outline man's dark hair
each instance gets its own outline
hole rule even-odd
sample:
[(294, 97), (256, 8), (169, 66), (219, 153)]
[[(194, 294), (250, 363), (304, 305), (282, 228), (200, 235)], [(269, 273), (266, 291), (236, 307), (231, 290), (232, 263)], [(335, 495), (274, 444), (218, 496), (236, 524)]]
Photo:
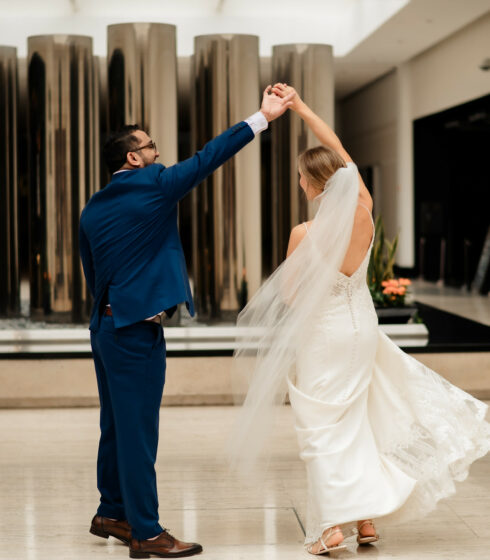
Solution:
[(126, 161), (126, 154), (138, 146), (138, 139), (132, 133), (137, 130), (142, 130), (138, 124), (134, 124), (132, 125), (126, 125), (117, 131), (110, 134), (103, 148), (103, 154), (104, 160), (111, 174), (120, 169)]

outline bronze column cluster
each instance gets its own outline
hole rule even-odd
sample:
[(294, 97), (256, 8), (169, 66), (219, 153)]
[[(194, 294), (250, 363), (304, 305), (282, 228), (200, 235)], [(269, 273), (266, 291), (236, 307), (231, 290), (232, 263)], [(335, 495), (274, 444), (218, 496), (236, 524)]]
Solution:
[[(19, 314), (18, 227), (29, 228), (29, 243), (31, 316), (59, 322), (87, 321), (91, 302), (80, 264), (77, 233), (80, 213), (90, 196), (110, 180), (99, 155), (106, 134), (124, 124), (138, 123), (157, 142), (161, 163), (168, 166), (177, 162), (181, 153), (191, 153), (233, 124), (256, 112), (260, 105), (261, 62), (257, 35), (208, 35), (195, 37), (194, 52), (186, 71), (190, 79), (177, 84), (176, 26), (158, 23), (129, 23), (108, 26), (107, 58), (93, 57), (91, 37), (62, 35), (37, 36), (28, 38), (27, 81), (28, 119), (24, 136), (29, 138), (28, 156), (22, 163), (29, 168), (29, 216), (19, 222), (18, 209), (18, 123), (18, 64), (15, 48), (0, 47), (0, 166), (1, 221), (0, 226), (0, 316)], [(288, 113), (212, 175), (184, 201), (179, 222), (187, 253), (199, 319), (231, 320), (285, 256), (290, 229), (310, 215), (298, 185), (296, 158), (301, 151), (318, 143), (296, 115)], [(271, 79), (293, 84), (313, 110), (333, 124), (333, 60), (331, 47), (324, 45), (282, 45), (274, 47), (270, 71)], [(185, 114), (186, 130), (178, 130), (178, 114)]]

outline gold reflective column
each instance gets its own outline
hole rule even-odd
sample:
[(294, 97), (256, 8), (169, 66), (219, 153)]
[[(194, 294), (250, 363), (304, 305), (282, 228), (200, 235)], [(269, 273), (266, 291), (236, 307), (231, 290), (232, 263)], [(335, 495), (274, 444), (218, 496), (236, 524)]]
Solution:
[(86, 202), (94, 191), (95, 168), (94, 155), (95, 128), (92, 41), (91, 37), (62, 35), (28, 37), (29, 147), (30, 189), (30, 241), (31, 311), (33, 315), (56, 321), (79, 321), (88, 319), (90, 303), (79, 257), (78, 234), (79, 216)]
[(17, 116), (18, 82), (17, 55), (16, 47), (0, 47), (0, 203), (0, 315), (7, 316), (17, 315), (20, 311), (19, 249), (18, 244), (18, 209), (17, 156)]
[(105, 57), (94, 56), (93, 60), (94, 68), (94, 121), (98, 130), (98, 134), (96, 134), (94, 143), (95, 165), (94, 174), (95, 172), (95, 190), (98, 190), (107, 184), (110, 179), (110, 175), (103, 160), (102, 149), (103, 143), (109, 132), (108, 97), (107, 70), (107, 61)]
[(160, 155), (159, 161), (165, 165), (175, 164), (177, 160), (177, 77), (176, 54), (176, 29), (174, 25), (155, 23), (128, 23), (108, 26), (108, 89), (110, 130), (116, 130), (126, 124), (138, 124), (147, 132), (157, 144)]
[[(193, 67), (193, 56), (186, 57), (177, 57), (177, 64), (178, 104), (178, 157), (179, 161), (183, 161), (193, 155), (192, 148), (192, 137), (191, 130), (194, 120), (192, 116), (195, 105), (193, 94), (194, 90)], [(179, 201), (179, 231), (183, 249), (187, 258), (186, 262), (189, 276), (192, 282), (194, 276), (193, 272), (192, 249), (193, 245), (192, 236), (192, 194)]]
[[(273, 124), (271, 148), (272, 152), (272, 189), (271, 194), (272, 224), (272, 269), (276, 268), (285, 259), (290, 231), (296, 225), (312, 217), (305, 196), (299, 186), (297, 163), (297, 156), (306, 149), (319, 145), (319, 142), (297, 115), (290, 111)], [(273, 46), (272, 69), (273, 82), (284, 82), (293, 86), (311, 109), (333, 127), (334, 115), (334, 75), (332, 47), (328, 45), (314, 44), (292, 44)]]
[[(256, 140), (248, 145), (201, 184), (193, 193), (193, 269), (197, 311), (204, 318), (226, 318), (234, 316), (259, 287), (261, 280), (261, 215), (260, 192), (260, 143)], [(195, 89), (194, 93), (193, 132), (195, 149), (199, 149), (208, 141), (235, 123), (246, 118), (258, 110), (260, 101), (258, 37), (249, 35), (207, 35), (195, 37), (194, 71)]]

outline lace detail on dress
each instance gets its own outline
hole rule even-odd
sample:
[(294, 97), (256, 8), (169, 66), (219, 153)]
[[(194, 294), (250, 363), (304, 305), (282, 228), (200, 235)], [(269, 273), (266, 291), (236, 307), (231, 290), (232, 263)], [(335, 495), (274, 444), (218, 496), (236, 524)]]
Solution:
[(397, 348), (389, 349), (392, 343), (383, 337), (381, 343), (381, 353), (396, 353), (402, 373), (401, 383), (383, 378), (384, 384), (389, 383), (398, 407), (392, 417), (390, 424), (376, 434), (380, 451), (402, 470), (417, 481), (414, 491), (401, 509), (387, 517), (386, 521), (397, 523), (425, 515), (435, 508), (440, 499), (450, 496), (456, 490), (454, 482), (466, 480), (470, 464), (490, 451), (490, 425), (485, 421), (486, 405), (475, 399)]

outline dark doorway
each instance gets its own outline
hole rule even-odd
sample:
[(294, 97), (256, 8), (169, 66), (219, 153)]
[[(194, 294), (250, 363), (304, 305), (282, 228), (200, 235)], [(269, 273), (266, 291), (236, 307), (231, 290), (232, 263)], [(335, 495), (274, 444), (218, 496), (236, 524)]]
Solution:
[(447, 285), (469, 287), (475, 275), (490, 221), (490, 94), (481, 98), (433, 115), (414, 120), (414, 165), (416, 254), (419, 273), (428, 280), (442, 280)]

